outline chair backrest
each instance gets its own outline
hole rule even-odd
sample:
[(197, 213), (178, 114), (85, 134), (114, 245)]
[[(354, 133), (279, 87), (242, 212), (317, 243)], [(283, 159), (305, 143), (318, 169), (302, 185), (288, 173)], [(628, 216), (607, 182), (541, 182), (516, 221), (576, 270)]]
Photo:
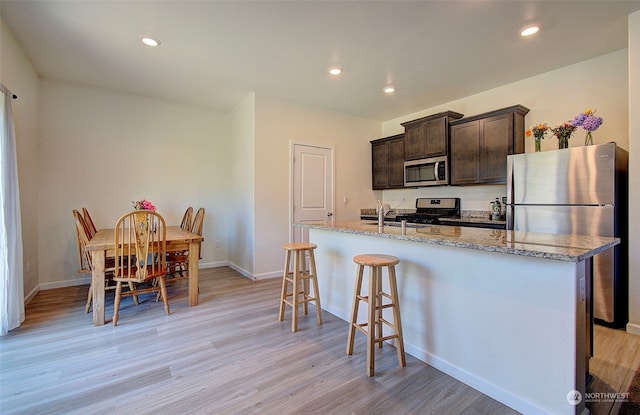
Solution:
[[(205, 214), (205, 209), (202, 207), (197, 211), (193, 221), (193, 226), (192, 224), (191, 232), (199, 235), (202, 236), (203, 225)], [(201, 258), (201, 248), (202, 244), (200, 244), (199, 247), (199, 251), (198, 256), (200, 260)]]
[(79, 267), (78, 272), (85, 273), (90, 273), (92, 270), (92, 264), (90, 255), (86, 249), (86, 246), (90, 239), (88, 226), (79, 211), (74, 209), (72, 212), (74, 217), (77, 237), (79, 260)]
[(166, 227), (164, 218), (156, 212), (145, 210), (137, 210), (125, 214), (117, 220), (114, 233), (116, 266), (115, 267), (114, 279), (127, 279), (139, 282), (162, 275), (166, 272)]
[(192, 225), (190, 231), (199, 235), (202, 235), (203, 224), (205, 215), (205, 209), (201, 207), (202, 208), (199, 208), (194, 217)]
[(90, 232), (89, 236), (91, 238), (97, 233), (97, 229), (88, 211), (85, 207), (82, 208), (83, 216), (84, 220)]
[(188, 207), (184, 213), (180, 227), (185, 230), (190, 230), (192, 226), (192, 221), (193, 209), (192, 207)]

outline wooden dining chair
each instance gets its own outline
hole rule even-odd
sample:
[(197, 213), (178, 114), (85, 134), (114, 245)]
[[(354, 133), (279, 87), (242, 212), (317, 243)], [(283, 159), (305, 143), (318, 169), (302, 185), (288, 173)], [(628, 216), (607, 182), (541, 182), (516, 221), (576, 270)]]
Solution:
[[(90, 227), (85, 221), (83, 215), (81, 215), (79, 211), (74, 209), (72, 212), (75, 220), (79, 254), (79, 267), (78, 272), (88, 274), (91, 276), (93, 269), (90, 253), (86, 250), (86, 246), (90, 239)], [(112, 290), (116, 288), (112, 283), (113, 273), (115, 265), (115, 261), (113, 257), (107, 257), (105, 264), (105, 290)], [(93, 282), (91, 277), (91, 282), (88, 291), (85, 309), (86, 313), (90, 313), (93, 296)], [(137, 298), (135, 300), (137, 304)]]
[[(113, 326), (118, 324), (121, 296), (135, 296), (145, 293), (158, 292), (163, 301), (166, 314), (170, 314), (170, 309), (167, 294), (165, 276), (167, 272), (166, 263), (166, 227), (164, 218), (157, 212), (146, 210), (136, 210), (123, 215), (117, 220), (114, 232), (115, 252), (116, 261), (113, 279), (116, 283), (116, 290), (114, 303)], [(134, 282), (135, 288), (123, 291), (123, 282), (126, 286), (130, 282)]]
[[(182, 273), (184, 264), (188, 256), (188, 251), (182, 251), (180, 252), (171, 252), (167, 254), (167, 263), (168, 275), (175, 277), (178, 273), (180, 277), (184, 277)], [(190, 205), (184, 212), (180, 227), (185, 230), (191, 231), (192, 225), (193, 213), (193, 209)]]
[[(169, 274), (175, 279), (184, 279), (189, 277), (187, 276), (189, 252), (187, 251), (183, 251), (179, 252), (171, 252), (167, 254)], [(202, 236), (202, 231), (205, 212), (205, 208), (199, 208), (196, 214), (193, 218), (192, 226), (186, 230)], [(199, 259), (201, 259), (201, 251), (199, 251)]]
[(90, 237), (92, 237), (97, 233), (97, 229), (88, 211), (85, 207), (82, 208), (83, 216), (84, 220), (90, 232)]
[[(202, 207), (197, 211), (193, 221), (193, 226), (192, 224), (191, 232), (202, 236), (203, 226), (205, 215), (205, 209)], [(198, 258), (202, 260), (201, 253), (201, 243), (200, 245)]]
[(77, 273), (91, 273), (91, 264), (90, 257), (85, 249), (86, 244), (90, 238), (89, 236), (89, 230), (87, 229), (87, 225), (79, 211), (73, 208), (72, 212), (76, 227), (76, 231), (78, 255), (79, 264)]
[(193, 208), (191, 206), (186, 209), (186, 210), (183, 216), (182, 221), (180, 226), (182, 229), (189, 230), (191, 229), (192, 225)]

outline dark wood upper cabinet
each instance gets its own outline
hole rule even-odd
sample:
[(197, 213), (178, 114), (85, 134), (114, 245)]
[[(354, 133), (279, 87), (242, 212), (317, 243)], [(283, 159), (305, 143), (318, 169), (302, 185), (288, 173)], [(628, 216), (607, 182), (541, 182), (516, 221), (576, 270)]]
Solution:
[(405, 160), (413, 160), (447, 155), (449, 144), (449, 121), (461, 118), (464, 115), (451, 111), (447, 111), (400, 124), (405, 127)]
[(450, 162), (451, 170), (450, 184), (455, 185), (480, 184), (506, 184), (507, 164), (507, 155), (524, 153), (524, 118), (530, 109), (517, 105), (451, 122), (451, 141)]
[(372, 189), (378, 190), (404, 187), (404, 135), (401, 134), (372, 141), (371, 140), (372, 158)]

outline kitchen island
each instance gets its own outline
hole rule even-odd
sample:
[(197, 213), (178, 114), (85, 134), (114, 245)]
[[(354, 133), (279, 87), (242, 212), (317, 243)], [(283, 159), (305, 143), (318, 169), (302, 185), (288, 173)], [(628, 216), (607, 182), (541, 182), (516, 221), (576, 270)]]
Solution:
[(380, 229), (375, 222), (327, 222), (296, 224), (309, 229), (309, 241), (319, 245), (315, 252), (322, 304), (324, 309), (348, 322), (356, 271), (353, 256), (364, 253), (383, 253), (397, 256), (400, 260), (397, 271), (405, 349), (408, 353), (524, 414), (587, 414), (584, 399), (590, 349), (590, 264), (593, 256), (619, 243), (617, 238), (540, 234), (451, 226), (423, 225), (404, 229), (392, 222)]

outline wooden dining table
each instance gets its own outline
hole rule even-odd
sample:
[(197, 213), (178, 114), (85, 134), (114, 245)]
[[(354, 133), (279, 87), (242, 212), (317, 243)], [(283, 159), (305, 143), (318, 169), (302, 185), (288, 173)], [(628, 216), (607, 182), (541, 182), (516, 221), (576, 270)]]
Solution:
[[(105, 325), (105, 261), (107, 256), (114, 256), (115, 247), (114, 236), (114, 228), (109, 229), (99, 229), (85, 248), (90, 251), (93, 266), (92, 275), (93, 299), (93, 326)], [(202, 236), (183, 229), (178, 226), (166, 226), (166, 234), (167, 252), (189, 251), (188, 264), (189, 306), (198, 306), (198, 294), (199, 276), (198, 269), (200, 245), (204, 240)]]

